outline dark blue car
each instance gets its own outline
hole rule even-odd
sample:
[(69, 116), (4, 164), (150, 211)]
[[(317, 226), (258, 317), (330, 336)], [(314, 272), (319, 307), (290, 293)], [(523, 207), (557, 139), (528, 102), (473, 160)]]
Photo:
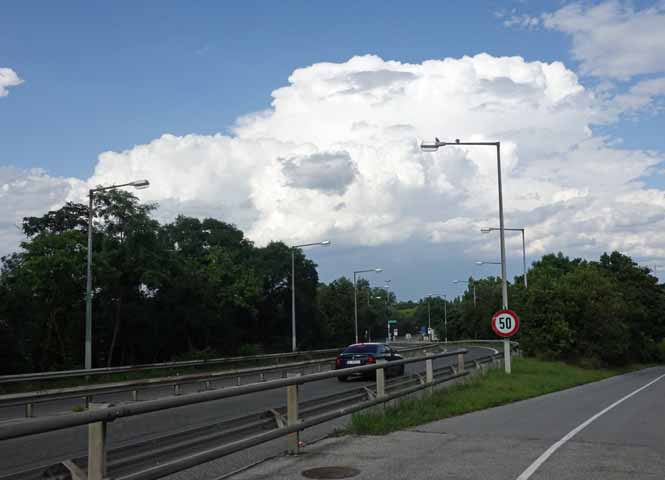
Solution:
[[(350, 345), (339, 354), (336, 359), (335, 370), (374, 364), (379, 360), (393, 361), (404, 359), (399, 354), (388, 345), (381, 343), (359, 343)], [(400, 365), (392, 367), (388, 365), (386, 368), (386, 375), (403, 375), (405, 370), (404, 365)], [(338, 376), (338, 381), (345, 381), (349, 376)], [(367, 372), (364, 376), (369, 378), (374, 376), (374, 372)]]

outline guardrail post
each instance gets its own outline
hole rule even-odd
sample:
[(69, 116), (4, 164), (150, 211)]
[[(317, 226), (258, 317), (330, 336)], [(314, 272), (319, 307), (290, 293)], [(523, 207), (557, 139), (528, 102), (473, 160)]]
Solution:
[(33, 417), (34, 412), (33, 411), (33, 404), (31, 403), (27, 403), (25, 406), (25, 416), (26, 418), (30, 418)]
[[(428, 394), (433, 394), (433, 388), (432, 384), (434, 379), (433, 364), (433, 359), (429, 358), (425, 360), (426, 371), (425, 380), (425, 384), (430, 385), (427, 389)], [(433, 354), (431, 352), (427, 352), (425, 357), (429, 357)]]
[(265, 375), (264, 373), (260, 373), (260, 381), (263, 382), (265, 381)]
[[(433, 359), (429, 358), (425, 360), (426, 368), (426, 383), (430, 385), (433, 381)], [(427, 351), (426, 356), (429, 357), (433, 354)]]
[(458, 353), (457, 357), (458, 363), (458, 369), (457, 367), (458, 373), (463, 373), (465, 369), (464, 354), (465, 353)]
[(137, 402), (138, 400), (138, 390), (132, 390), (132, 401)]
[[(385, 368), (380, 368), (375, 370), (376, 378), (376, 397), (381, 398), (385, 397)], [(386, 360), (379, 360), (378, 363), (386, 363)]]
[[(107, 443), (106, 438), (106, 422), (95, 422), (88, 425), (88, 471), (87, 480), (103, 480), (106, 476)], [(97, 404), (91, 403), (88, 407), (92, 410), (108, 408), (109, 404)]]
[(204, 387), (206, 391), (211, 390), (211, 381), (206, 381), (204, 385)]
[[(287, 425), (292, 426), (299, 423), (298, 387), (300, 387), (296, 384), (287, 386)], [(299, 433), (298, 431), (291, 433), (287, 436), (288, 453), (291, 455), (297, 455), (299, 452)], [(286, 377), (299, 377), (300, 373), (289, 373)]]
[(180, 385), (178, 384), (174, 384), (173, 387), (173, 393), (175, 396), (179, 396), (181, 392), (180, 391)]

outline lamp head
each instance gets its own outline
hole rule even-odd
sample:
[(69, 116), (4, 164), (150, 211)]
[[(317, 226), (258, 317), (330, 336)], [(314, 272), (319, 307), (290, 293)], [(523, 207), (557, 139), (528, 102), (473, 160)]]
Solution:
[(484, 264), (484, 262), (482, 261), (476, 261), (475, 264), (480, 266)]
[(130, 183), (130, 185), (136, 188), (137, 189), (145, 189), (149, 187), (150, 183), (147, 179), (143, 179), (141, 180), (137, 180)]
[(437, 151), (439, 147), (439, 143), (438, 142), (434, 142), (430, 143), (422, 142), (420, 146), (422, 151), (429, 152), (435, 152)]
[(379, 273), (383, 271), (383, 269), (381, 268), (376, 268), (375, 271), (377, 273)]
[(481, 233), (490, 233), (492, 229), (488, 227), (484, 227), (480, 229)]
[(329, 246), (331, 245), (331, 241), (327, 240), (323, 240), (325, 241), (320, 242), (320, 245), (325, 246)]

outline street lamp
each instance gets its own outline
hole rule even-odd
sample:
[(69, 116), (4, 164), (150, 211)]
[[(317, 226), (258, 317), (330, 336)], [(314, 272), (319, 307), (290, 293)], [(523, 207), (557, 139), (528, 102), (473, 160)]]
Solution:
[(362, 273), (372, 272), (379, 273), (383, 271), (381, 268), (373, 268), (375, 269), (370, 269), (355, 271), (353, 273), (354, 278), (353, 282), (354, 286), (354, 313), (355, 335), (355, 343), (358, 343), (359, 338), (358, 337), (358, 319), (357, 296), (357, 274)]
[(427, 295), (428, 299), (428, 335), (431, 328), (431, 318), (430, 303), (429, 301), (432, 296), (443, 297), (444, 299), (444, 342), (446, 343), (448, 342), (447, 335), (447, 298), (446, 294), (439, 294), (433, 293)]
[(147, 179), (142, 179), (123, 184), (94, 188), (89, 190), (88, 242), (87, 259), (86, 286), (86, 309), (84, 366), (86, 370), (92, 368), (92, 276), (93, 224), (93, 198), (95, 193), (119, 188), (129, 186), (139, 189), (146, 189), (150, 184)]
[(471, 285), (473, 288), (473, 294), (474, 308), (476, 308), (476, 287), (475, 282), (471, 282), (462, 280), (455, 280), (451, 283), (456, 284), (462, 283)]
[[(454, 143), (450, 142), (442, 142), (436, 137), (434, 143), (421, 143), (421, 149), (425, 151), (436, 151), (441, 147), (449, 145), (462, 146), (487, 146), (496, 148), (497, 160), (498, 197), (499, 207), (499, 220), (500, 242), (501, 260), (502, 282), (502, 297), (503, 309), (508, 309), (507, 274), (506, 269), (505, 240), (503, 208), (503, 200), (501, 176), (500, 142), (461, 142), (457, 138)], [(506, 374), (511, 372), (510, 344), (508, 339), (504, 339), (504, 362)]]
[[(527, 281), (527, 271), (526, 260), (525, 237), (525, 228), (504, 228), (505, 231), (516, 231), (521, 232), (522, 237), (523, 255), (523, 266), (524, 284), (525, 288), (528, 288)], [(482, 233), (489, 233), (493, 231), (497, 231), (501, 229), (494, 227), (485, 227), (480, 229)]]
[(475, 264), (479, 266), (486, 265), (501, 265), (501, 262), (491, 261), (476, 261)]
[(391, 279), (387, 279), (383, 281), (387, 284), (383, 286), (379, 286), (375, 285), (375, 286), (368, 285), (367, 305), (369, 307), (370, 302), (369, 302), (371, 294), (371, 289), (374, 288), (381, 288), (386, 289), (390, 288), (390, 285), (388, 285), (391, 281)]
[(295, 298), (295, 250), (299, 248), (311, 246), (330, 246), (331, 242), (328, 240), (325, 241), (303, 244), (291, 246), (292, 260), (292, 286), (291, 290), (292, 296), (292, 341), (292, 352), (296, 352), (296, 321)]

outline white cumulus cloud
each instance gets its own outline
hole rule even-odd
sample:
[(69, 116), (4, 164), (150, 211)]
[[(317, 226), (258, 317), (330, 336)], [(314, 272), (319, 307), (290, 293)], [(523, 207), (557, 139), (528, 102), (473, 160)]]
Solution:
[(543, 15), (543, 25), (547, 28), (560, 31), (570, 36), (573, 43), (572, 53), (575, 58), (581, 62), (580, 68), (582, 73), (599, 77), (607, 77), (625, 80), (636, 75), (665, 73), (665, 2), (657, 2), (653, 6), (637, 10), (632, 6), (632, 2), (621, 2), (617, 0), (610, 0), (593, 5), (580, 2), (567, 5), (555, 12)]
[[(167, 135), (126, 151), (102, 153), (89, 184), (105, 184), (147, 177), (152, 187), (139, 193), (145, 200), (160, 201), (163, 220), (180, 213), (214, 216), (237, 224), (260, 244), (276, 239), (295, 242), (328, 237), (341, 245), (360, 246), (400, 244), (411, 240), (453, 244), (460, 253), (494, 248), (494, 242), (477, 233), (481, 226), (494, 226), (497, 217), (496, 156), (494, 148), (449, 146), (434, 154), (420, 151), (419, 142), (438, 136), (444, 140), (501, 141), (506, 223), (528, 229), (532, 253), (563, 249), (584, 252), (616, 247), (637, 253), (642, 250), (665, 255), (665, 244), (654, 234), (637, 235), (636, 228), (654, 232), (665, 225), (657, 213), (663, 206), (662, 192), (644, 187), (642, 181), (664, 158), (653, 152), (616, 149), (609, 140), (592, 135), (592, 125), (605, 115), (600, 102), (581, 84), (575, 74), (560, 63), (528, 62), (519, 57), (498, 57), (482, 54), (470, 57), (429, 60), (417, 65), (386, 60), (372, 55), (354, 57), (343, 63), (319, 63), (293, 71), (288, 85), (274, 91), (271, 109), (238, 119), (231, 135)], [(508, 245), (514, 253), (522, 248), (518, 238), (510, 238)], [(72, 191), (69, 198), (80, 198), (82, 192)], [(647, 96), (655, 87), (644, 88)]]
[(23, 81), (17, 74), (14, 70), (10, 68), (0, 67), (0, 97), (7, 96), (9, 92), (8, 88), (20, 85)]

